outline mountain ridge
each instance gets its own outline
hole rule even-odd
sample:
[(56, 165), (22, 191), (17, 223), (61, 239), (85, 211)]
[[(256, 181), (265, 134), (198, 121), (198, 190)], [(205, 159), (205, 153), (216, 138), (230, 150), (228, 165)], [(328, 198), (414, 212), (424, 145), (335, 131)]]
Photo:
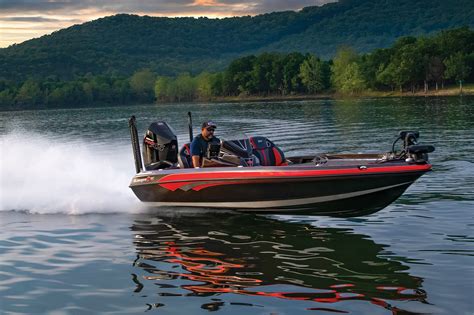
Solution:
[(210, 71), (221, 70), (234, 58), (266, 51), (279, 52), (296, 51), (314, 53), (325, 59), (331, 58), (339, 46), (348, 45), (363, 53), (379, 48), (389, 47), (400, 36), (431, 34), (439, 30), (462, 26), (474, 27), (470, 13), (474, 12), (474, 2), (469, 0), (457, 0), (449, 2), (438, 0), (421, 0), (414, 3), (408, 0), (393, 1), (383, 0), (343, 0), (318, 7), (306, 7), (299, 11), (273, 12), (255, 16), (247, 16), (219, 19), (182, 17), (172, 18), (119, 14), (72, 26), (47, 35), (5, 48), (0, 49), (0, 78), (22, 80), (31, 77), (41, 78), (52, 76), (67, 80), (84, 74), (129, 75), (138, 69), (149, 68), (161, 75), (175, 75), (183, 72), (198, 73), (205, 70)]

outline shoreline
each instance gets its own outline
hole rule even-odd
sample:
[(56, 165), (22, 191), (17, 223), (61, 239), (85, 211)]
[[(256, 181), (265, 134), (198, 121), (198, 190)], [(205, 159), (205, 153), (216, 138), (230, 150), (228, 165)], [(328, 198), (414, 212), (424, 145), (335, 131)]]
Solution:
[[(279, 95), (257, 96), (241, 96), (221, 97), (217, 97), (206, 100), (202, 100), (190, 101), (193, 102), (209, 102), (213, 103), (226, 102), (232, 103), (247, 102), (298, 101), (313, 100), (322, 100), (357, 99), (373, 97), (378, 98), (399, 98), (422, 97), (444, 97), (467, 96), (474, 96), (474, 84), (470, 84), (463, 87), (463, 92), (461, 95), (458, 87), (449, 86), (443, 89), (435, 90), (431, 90), (426, 93), (423, 91), (418, 91), (414, 93), (410, 92), (390, 91), (367, 91), (351, 94), (331, 93), (327, 93), (310, 95), (306, 94), (298, 95)], [(171, 102), (161, 102), (161, 101), (156, 104), (169, 103)]]
[[(256, 96), (245, 96), (217, 97), (209, 99), (198, 99), (191, 101), (172, 102), (168, 101), (157, 101), (147, 105), (176, 104), (201, 103), (218, 103), (273, 102), (296, 101), (327, 100), (344, 100), (353, 99), (376, 98), (400, 98), (427, 97), (431, 98), (436, 97), (461, 97), (465, 96), (469, 97), (474, 96), (474, 84), (467, 84), (463, 89), (463, 94), (459, 94), (459, 87), (454, 87), (450, 86), (438, 91), (433, 90), (426, 93), (419, 91), (414, 93), (410, 92), (388, 91), (367, 91), (351, 94), (329, 93), (310, 95), (303, 94), (299, 95), (278, 95)], [(81, 106), (67, 107), (42, 107), (32, 108), (28, 107), (8, 108), (0, 108), (0, 111), (46, 110), (71, 109), (96, 108), (119, 107), (125, 106), (144, 105), (139, 103), (119, 104), (113, 104), (101, 103), (99, 104), (85, 104)]]

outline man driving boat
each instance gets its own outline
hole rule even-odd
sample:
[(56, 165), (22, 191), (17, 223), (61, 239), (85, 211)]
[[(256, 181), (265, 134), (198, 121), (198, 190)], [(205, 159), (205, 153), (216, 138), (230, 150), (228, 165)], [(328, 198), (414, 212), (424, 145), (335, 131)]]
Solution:
[(210, 142), (221, 142), (218, 138), (214, 136), (214, 133), (216, 128), (216, 124), (211, 121), (207, 121), (202, 124), (201, 129), (201, 134), (197, 135), (193, 140), (190, 146), (191, 153), (192, 159), (193, 167), (201, 167), (203, 158), (206, 153), (208, 146)]

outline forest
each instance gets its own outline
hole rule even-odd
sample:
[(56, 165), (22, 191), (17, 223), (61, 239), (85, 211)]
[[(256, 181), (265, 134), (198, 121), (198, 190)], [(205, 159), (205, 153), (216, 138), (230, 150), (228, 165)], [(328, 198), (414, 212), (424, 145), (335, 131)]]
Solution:
[(313, 54), (324, 60), (332, 59), (340, 46), (348, 44), (359, 54), (372, 52), (376, 49), (390, 47), (398, 37), (431, 35), (444, 30), (467, 26), (474, 29), (474, 0), (400, 0), (396, 1), (378, 0), (340, 0), (320, 6), (307, 7), (297, 11), (274, 12), (265, 14), (218, 19), (185, 17), (181, 18), (169, 18), (120, 14), (102, 18), (60, 30), (47, 35), (5, 48), (0, 48), (0, 79), (4, 79), (23, 82), (29, 79), (44, 81), (74, 81), (87, 76), (105, 76), (109, 78), (130, 77), (138, 70), (147, 68), (161, 76), (175, 76), (187, 72), (194, 76), (204, 71), (212, 72), (223, 71), (234, 59), (266, 52)]
[(359, 54), (354, 48), (341, 45), (333, 59), (325, 60), (315, 54), (295, 52), (286, 53), (276, 52), (268, 52), (236, 58), (222, 71), (209, 72), (205, 71), (195, 75), (185, 72), (172, 76), (160, 75), (149, 68), (139, 69), (129, 76), (121, 75), (99, 75), (87, 74), (67, 81), (53, 76), (41, 80), (33, 78), (22, 81), (0, 79), (0, 109), (76, 107), (80, 106), (133, 104), (159, 102), (208, 101), (217, 98), (255, 96), (263, 97), (272, 96), (331, 94), (335, 93), (353, 95), (366, 91), (416, 91), (432, 89), (442, 89), (445, 84), (461, 84), (474, 81), (474, 31), (465, 26), (461, 28), (442, 31), (434, 35), (417, 37), (407, 36), (399, 38), (391, 47), (377, 49), (369, 53)]

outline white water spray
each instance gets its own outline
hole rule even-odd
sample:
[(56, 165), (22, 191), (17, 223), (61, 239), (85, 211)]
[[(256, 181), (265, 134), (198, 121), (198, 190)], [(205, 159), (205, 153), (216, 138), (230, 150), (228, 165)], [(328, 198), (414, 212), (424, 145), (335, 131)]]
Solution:
[(1, 148), (0, 165), (1, 188), (0, 193), (0, 211), (19, 210), (25, 210), (34, 213), (57, 213), (76, 214), (126, 212), (134, 212), (141, 208), (139, 202), (128, 187), (131, 178), (133, 174), (133, 164), (130, 147), (123, 144), (120, 148), (110, 147), (105, 150), (82, 141), (71, 143), (66, 140), (36, 135), (17, 131), (1, 136), (0, 141)]

